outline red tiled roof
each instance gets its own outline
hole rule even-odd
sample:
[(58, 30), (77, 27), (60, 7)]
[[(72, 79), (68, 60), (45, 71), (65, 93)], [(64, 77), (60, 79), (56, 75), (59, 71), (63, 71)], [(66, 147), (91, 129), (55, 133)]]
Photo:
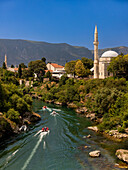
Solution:
[(14, 68), (15, 71), (18, 71), (18, 68)]
[(50, 63), (53, 67), (58, 68), (64, 68), (64, 66), (59, 65), (55, 63)]

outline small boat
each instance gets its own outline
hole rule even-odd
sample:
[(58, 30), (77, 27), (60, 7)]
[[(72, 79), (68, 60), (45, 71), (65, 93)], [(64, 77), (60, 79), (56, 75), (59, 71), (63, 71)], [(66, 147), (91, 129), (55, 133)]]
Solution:
[(49, 128), (48, 127), (44, 127), (43, 129), (42, 127), (42, 132), (48, 132), (49, 130)]
[(39, 134), (44, 136), (50, 133), (50, 131), (48, 127), (45, 127), (43, 128), (37, 132), (34, 136), (37, 136)]
[(47, 106), (43, 106), (42, 109), (45, 110), (47, 109)]
[(43, 106), (43, 109), (47, 109), (47, 106)]

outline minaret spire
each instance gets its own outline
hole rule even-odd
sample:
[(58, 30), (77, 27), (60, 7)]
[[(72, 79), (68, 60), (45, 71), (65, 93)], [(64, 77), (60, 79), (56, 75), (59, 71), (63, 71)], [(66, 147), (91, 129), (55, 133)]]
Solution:
[(7, 55), (5, 53), (5, 63), (7, 69)]
[(95, 27), (94, 40), (93, 45), (94, 43), (94, 78), (99, 78), (99, 63), (98, 50), (98, 44), (99, 44), (98, 40), (98, 36), (97, 25)]

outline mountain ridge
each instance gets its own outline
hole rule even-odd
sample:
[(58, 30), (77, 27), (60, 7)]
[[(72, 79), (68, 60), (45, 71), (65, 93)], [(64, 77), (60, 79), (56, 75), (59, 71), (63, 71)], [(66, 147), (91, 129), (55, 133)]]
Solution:
[[(31, 61), (40, 59), (43, 57), (45, 57), (47, 62), (53, 62), (63, 65), (65, 65), (65, 63), (70, 61), (73, 60), (81, 59), (82, 57), (86, 57), (92, 59), (93, 59), (93, 50), (89, 50), (88, 48), (81, 46), (73, 46), (69, 44), (65, 43), (52, 43), (40, 41), (36, 41), (19, 39), (0, 39), (0, 66), (3, 63), (5, 54), (7, 54), (7, 57), (8, 65), (14, 64), (12, 65), (18, 65), (18, 64), (23, 62), (23, 63), (27, 64)], [(109, 50), (113, 50), (119, 53), (119, 54), (122, 53), (127, 54), (128, 52), (128, 47), (124, 46), (119, 46), (121, 47), (107, 48), (103, 49), (99, 49), (99, 57), (105, 51)]]

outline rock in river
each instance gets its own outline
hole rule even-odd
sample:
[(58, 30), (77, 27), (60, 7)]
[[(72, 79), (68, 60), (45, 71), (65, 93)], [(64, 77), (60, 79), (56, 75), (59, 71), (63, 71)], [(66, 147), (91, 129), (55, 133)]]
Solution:
[(124, 161), (128, 163), (128, 150), (120, 149), (119, 148), (116, 152), (116, 155), (119, 159)]
[(99, 150), (95, 150), (97, 151), (93, 151), (89, 153), (89, 156), (94, 157), (99, 157), (101, 153)]
[(92, 130), (98, 132), (98, 130), (97, 126), (92, 126), (87, 128), (90, 130)]

